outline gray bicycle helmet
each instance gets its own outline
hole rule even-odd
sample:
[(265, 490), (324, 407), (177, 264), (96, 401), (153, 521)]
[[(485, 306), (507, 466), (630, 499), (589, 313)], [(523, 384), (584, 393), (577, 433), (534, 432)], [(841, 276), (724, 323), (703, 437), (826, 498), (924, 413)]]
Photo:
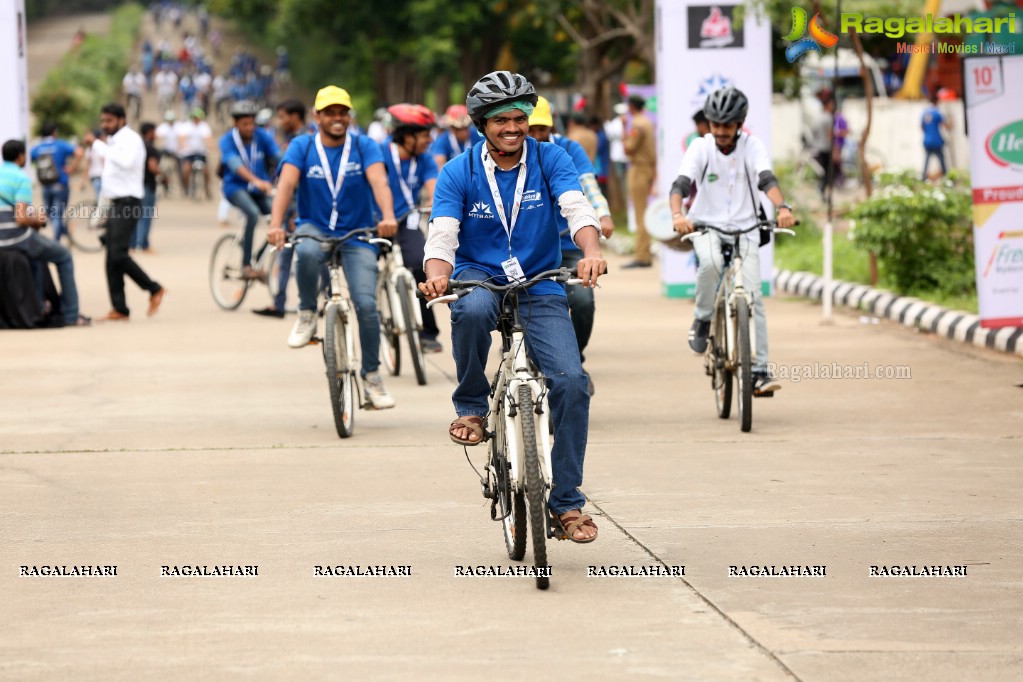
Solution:
[(255, 117), (258, 112), (258, 107), (254, 102), (247, 100), (239, 100), (234, 103), (231, 108), (230, 113), (231, 116), (236, 119), (250, 116)]
[(538, 100), (538, 96), (534, 87), (526, 78), (519, 74), (506, 71), (496, 71), (483, 76), (470, 90), (466, 99), (467, 113), (475, 125), (481, 129), (487, 113), (503, 104), (519, 100), (527, 102), (535, 106)]
[(747, 115), (749, 106), (747, 97), (739, 90), (733, 87), (727, 87), (715, 91), (708, 98), (705, 104), (704, 112), (708, 120), (717, 123), (736, 123), (742, 125)]

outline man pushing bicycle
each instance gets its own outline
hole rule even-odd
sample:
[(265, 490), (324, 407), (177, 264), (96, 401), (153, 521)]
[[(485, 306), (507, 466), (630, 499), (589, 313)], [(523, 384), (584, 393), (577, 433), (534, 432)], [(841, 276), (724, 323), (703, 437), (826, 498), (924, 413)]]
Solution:
[[(539, 99), (533, 85), (520, 75), (501, 70), (482, 77), (469, 92), (466, 103), (469, 116), (485, 138), (468, 151), (445, 164), (436, 186), (424, 267), (427, 279), (419, 288), (428, 300), (447, 292), (449, 278), (506, 282), (523, 279), (558, 268), (562, 256), (556, 216), (560, 209), (582, 254), (577, 266), (578, 277), (591, 288), (608, 267), (599, 247), (599, 221), (579, 185), (578, 173), (569, 156), (557, 145), (542, 145), (529, 137), (529, 117)], [(589, 398), (563, 286), (553, 281), (535, 285), (519, 305), (529, 352), (548, 382), (555, 437), (552, 453), (553, 483), (548, 506), (568, 539), (578, 543), (595, 540), (598, 527), (581, 511), (586, 499), (580, 490), (588, 428)], [(458, 418), (448, 426), (452, 442), (474, 447), (485, 439), (489, 389), (485, 366), (501, 300), (481, 286), (451, 305), (452, 341), (458, 384), (452, 396)]]
[[(778, 227), (789, 228), (795, 224), (791, 209), (785, 202), (765, 148), (760, 139), (741, 130), (748, 112), (748, 100), (741, 91), (731, 86), (715, 91), (708, 97), (704, 110), (710, 126), (710, 133), (693, 141), (685, 153), (677, 178), (671, 187), (670, 198), (674, 229), (683, 235), (694, 230), (694, 221), (711, 224), (726, 230), (738, 231), (761, 219), (763, 212), (753, 188), (764, 192), (778, 210)], [(694, 321), (689, 333), (689, 346), (694, 353), (701, 355), (706, 351), (716, 290), (723, 270), (722, 237), (717, 231), (709, 230), (692, 239), (697, 260), (697, 274)], [(768, 371), (768, 346), (766, 317), (761, 291), (759, 247), (766, 242), (756, 230), (745, 237), (742, 258), (744, 285), (753, 298), (756, 345), (753, 367), (753, 395), (766, 397), (781, 387)], [(698, 192), (688, 215), (683, 212), (683, 199), (689, 195), (696, 184)]]

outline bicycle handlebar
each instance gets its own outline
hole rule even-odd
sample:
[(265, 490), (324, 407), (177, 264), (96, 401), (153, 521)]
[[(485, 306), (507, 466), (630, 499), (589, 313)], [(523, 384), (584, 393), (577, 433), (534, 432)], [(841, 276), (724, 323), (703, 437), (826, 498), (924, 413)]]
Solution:
[[(505, 285), (496, 284), (485, 280), (448, 280), (448, 293), (427, 302), (428, 309), (437, 303), (454, 301), (466, 295), (479, 286), (496, 293), (502, 293), (527, 289), (542, 281), (554, 281), (571, 285), (583, 283), (574, 269), (559, 268), (540, 273), (528, 280), (511, 282)], [(417, 298), (424, 299), (425, 295), (418, 288), (416, 292)]]
[[(378, 243), (381, 241), (387, 241), (376, 237), (376, 227), (365, 227), (351, 231), (340, 237), (323, 237), (312, 235), (293, 235), (289, 236), (284, 246), (286, 248), (292, 248), (296, 242), (303, 239), (308, 239), (323, 243), (332, 244), (336, 247), (348, 240), (353, 238), (372, 243)], [(368, 235), (373, 235), (373, 238), (367, 239)]]
[[(707, 223), (693, 223), (694, 231), (682, 236), (682, 241), (691, 240), (709, 230), (712, 230), (729, 237), (746, 234), (755, 230), (760, 229), (766, 231), (787, 234), (795, 237), (795, 232), (789, 229), (777, 227), (777, 220), (762, 220), (747, 228), (739, 230), (727, 230), (717, 226)], [(799, 220), (793, 224), (800, 225)]]

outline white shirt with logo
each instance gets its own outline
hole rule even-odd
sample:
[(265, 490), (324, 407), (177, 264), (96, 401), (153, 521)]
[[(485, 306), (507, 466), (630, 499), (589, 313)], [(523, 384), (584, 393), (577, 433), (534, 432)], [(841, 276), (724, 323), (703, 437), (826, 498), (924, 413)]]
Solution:
[(693, 204), (688, 213), (689, 218), (695, 222), (704, 222), (727, 229), (737, 230), (747, 228), (757, 221), (758, 205), (753, 200), (760, 202), (758, 184), (760, 172), (772, 170), (771, 161), (762, 142), (756, 137), (742, 132), (735, 148), (728, 156), (719, 151), (712, 134), (695, 139), (685, 153), (678, 173), (691, 179), (698, 190)]

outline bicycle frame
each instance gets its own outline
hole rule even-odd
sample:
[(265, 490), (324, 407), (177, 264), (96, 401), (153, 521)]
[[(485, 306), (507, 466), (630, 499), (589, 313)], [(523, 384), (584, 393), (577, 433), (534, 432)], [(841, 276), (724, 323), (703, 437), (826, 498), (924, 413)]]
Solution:
[[(744, 298), (747, 304), (747, 309), (752, 313), (753, 308), (753, 297), (751, 292), (747, 292), (744, 284), (742, 267), (743, 261), (741, 253), (742, 235), (738, 234), (731, 245), (732, 251), (731, 263), (723, 270), (715, 296), (714, 309), (716, 316), (723, 300), (724, 306), (726, 337), (725, 341), (727, 350), (726, 369), (734, 370), (738, 361), (737, 354), (735, 301), (740, 297)], [(751, 314), (748, 321), (751, 348), (756, 349), (756, 331), (753, 315)]]
[[(504, 429), (495, 429), (498, 439), (503, 435), (506, 441), (510, 469), (509, 477), (512, 488), (517, 492), (523, 489), (525, 484), (523, 443), (519, 441), (521, 432), (518, 420), (523, 419), (522, 410), (527, 409), (538, 417), (536, 424), (544, 465), (540, 473), (550, 488), (552, 475), (551, 448), (546, 381), (528, 358), (525, 343), (525, 332), (518, 318), (517, 301), (509, 304), (506, 300), (499, 324), (501, 330), (503, 351), (501, 363), (494, 377), (489, 404), (490, 413), (504, 419)], [(532, 405), (524, 406), (517, 404), (520, 386), (528, 386), (532, 397)], [(498, 441), (498, 452), (502, 443)]]
[[(384, 286), (392, 311), (402, 311), (398, 285), (401, 279), (405, 279), (409, 282), (410, 288), (413, 292), (417, 289), (413, 274), (405, 267), (397, 237), (395, 237), (384, 255), (383, 264), (378, 273), (378, 288)], [(409, 304), (414, 316), (416, 331), (422, 330), (422, 317), (420, 307), (416, 300), (411, 300)], [(393, 316), (392, 323), (397, 334), (406, 334), (403, 315), (397, 314)]]

